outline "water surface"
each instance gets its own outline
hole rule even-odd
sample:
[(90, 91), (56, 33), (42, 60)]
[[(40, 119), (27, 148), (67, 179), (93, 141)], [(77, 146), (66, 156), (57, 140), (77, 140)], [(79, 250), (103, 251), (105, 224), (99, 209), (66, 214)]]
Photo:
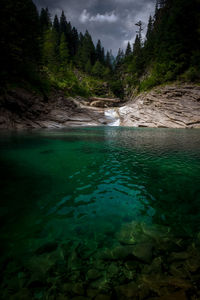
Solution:
[[(88, 264), (89, 257), (94, 257), (104, 249), (108, 249), (120, 242), (116, 237), (116, 233), (120, 231), (123, 226), (134, 221), (140, 224), (165, 226), (176, 239), (183, 239), (191, 244), (191, 239), (196, 239), (200, 230), (200, 130), (150, 129), (139, 129), (108, 127), (100, 128), (74, 128), (56, 131), (10, 132), (2, 132), (0, 139), (0, 160), (1, 164), (0, 183), (1, 200), (0, 205), (1, 227), (0, 236), (1, 244), (2, 284), (4, 292), (4, 299), (8, 299), (8, 295), (15, 295), (19, 293), (29, 293), (26, 299), (49, 299), (50, 295), (58, 300), (58, 290), (52, 294), (52, 282), (49, 278), (53, 278), (61, 284), (60, 276), (66, 275), (70, 284), (81, 281), (84, 285), (83, 296), (87, 299), (96, 299), (88, 296), (87, 291), (90, 282), (87, 278), (83, 278), (89, 269), (98, 269), (96, 259), (91, 260)], [(81, 293), (72, 292), (72, 287), (70, 291), (60, 292), (70, 299)], [(83, 274), (72, 280), (73, 272), (84, 269)], [(71, 257), (77, 247), (81, 253), (79, 259)], [(38, 264), (42, 266), (45, 279), (40, 280)], [(86, 256), (87, 264), (82, 257), (77, 266), (77, 262), (84, 252)], [(106, 289), (102, 291), (112, 296), (112, 291)], [(118, 284), (127, 283), (133, 279), (126, 279)]]

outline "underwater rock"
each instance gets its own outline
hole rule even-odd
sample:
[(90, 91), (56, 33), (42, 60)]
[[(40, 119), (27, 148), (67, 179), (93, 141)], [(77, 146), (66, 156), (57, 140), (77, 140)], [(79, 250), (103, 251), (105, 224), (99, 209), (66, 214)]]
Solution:
[(174, 252), (172, 253), (171, 253), (168, 259), (169, 262), (177, 261), (181, 260), (185, 260), (189, 258), (190, 257), (190, 253), (188, 252)]
[(57, 249), (58, 245), (58, 243), (54, 242), (50, 242), (46, 243), (38, 248), (35, 252), (38, 256), (39, 255), (46, 253), (52, 252)]
[(152, 299), (157, 300), (187, 300), (188, 298), (187, 299), (186, 295), (184, 291), (176, 291), (178, 292), (171, 293), (167, 295), (162, 296), (158, 298), (157, 297), (153, 298), (150, 299), (154, 300)]
[[(56, 299), (57, 300), (72, 300), (70, 298), (65, 295), (60, 294), (56, 296)], [(55, 298), (51, 299), (54, 300)]]
[[(148, 275), (142, 274), (140, 279), (143, 282), (148, 286), (151, 291), (155, 292), (160, 296), (162, 296), (166, 294), (167, 292), (168, 291), (173, 288), (176, 289), (182, 289), (186, 291), (187, 290), (191, 288), (192, 288), (192, 284), (188, 281), (174, 276), (170, 276), (158, 274), (154, 274)], [(164, 291), (163, 289), (164, 287)]]
[(126, 280), (131, 281), (136, 277), (136, 271), (134, 270), (128, 270), (125, 268), (123, 268), (123, 272), (124, 278), (123, 282), (127, 281), (126, 282), (128, 281)]
[(149, 263), (148, 265), (144, 265), (144, 269), (143, 267), (142, 272), (144, 274), (161, 274), (162, 272), (162, 258), (160, 257), (156, 257), (149, 266)]
[(82, 282), (78, 282), (72, 285), (72, 291), (74, 294), (83, 296), (85, 293), (84, 284)]
[(71, 300), (88, 300), (88, 298), (83, 296), (78, 296), (71, 298)]
[(71, 292), (72, 290), (72, 286), (73, 284), (68, 282), (66, 283), (64, 283), (61, 287), (62, 292), (67, 293), (67, 294)]
[(143, 223), (141, 225), (142, 229), (145, 234), (153, 239), (157, 242), (166, 241), (171, 240), (173, 237), (170, 231), (170, 229), (171, 228), (160, 225), (151, 225)]
[(125, 266), (128, 270), (132, 270), (136, 269), (137, 265), (137, 262), (134, 260), (129, 260), (125, 262)]
[(131, 282), (131, 283), (115, 287), (116, 298), (120, 300), (131, 299), (135, 299), (137, 298), (138, 288), (137, 284), (135, 282)]
[(191, 257), (193, 258), (188, 258), (190, 259), (186, 260), (185, 265), (186, 270), (192, 273), (193, 273), (197, 272), (200, 268), (200, 258), (198, 257), (199, 258)]
[(107, 269), (107, 273), (109, 277), (114, 277), (118, 275), (119, 271), (119, 269), (117, 265), (113, 262), (114, 263), (111, 263)]
[(142, 233), (142, 229), (140, 223), (133, 221), (135, 222), (128, 223), (123, 225), (120, 230), (116, 235), (116, 239), (122, 244), (127, 245), (131, 245), (135, 244), (138, 239), (141, 238)]
[(108, 292), (109, 290), (109, 284), (107, 279), (106, 276), (102, 276), (102, 277), (95, 281), (94, 281), (90, 284), (90, 288), (94, 289), (98, 289), (100, 291), (104, 292)]
[[(31, 295), (30, 291), (26, 288), (22, 288), (24, 289), (20, 289), (20, 291), (11, 296), (9, 296), (6, 298), (3, 299), (16, 300), (31, 300), (34, 298)], [(2, 297), (2, 294), (1, 295)]]
[(100, 294), (96, 296), (95, 299), (96, 300), (109, 300), (112, 298), (109, 296), (104, 294)]
[(94, 298), (99, 294), (99, 290), (97, 289), (88, 288), (86, 292), (87, 296), (90, 298)]
[(145, 263), (150, 263), (152, 259), (152, 257), (153, 245), (150, 243), (142, 243), (140, 244), (134, 245), (132, 250), (132, 254), (138, 259)]
[(102, 275), (103, 274), (99, 271), (95, 269), (90, 269), (87, 273), (86, 277), (87, 277), (88, 280), (92, 281), (97, 279), (101, 277)]
[(111, 250), (111, 256), (113, 260), (122, 260), (127, 258), (131, 256), (132, 256), (132, 254), (134, 250), (134, 246), (117, 246)]
[(68, 269), (73, 271), (74, 270), (79, 270), (82, 264), (82, 262), (78, 256), (76, 250), (74, 250), (76, 249), (72, 250), (70, 257), (69, 255), (67, 266), (68, 264)]
[(180, 261), (175, 261), (177, 262), (173, 262), (169, 267), (169, 273), (174, 276), (177, 277), (183, 278), (183, 279), (188, 277), (189, 276), (190, 278), (190, 275), (186, 268), (185, 263), (186, 262)]
[(110, 249), (106, 248), (102, 250), (99, 254), (99, 258), (106, 261), (107, 259), (108, 261), (115, 260), (121, 260), (126, 258), (131, 255), (132, 255), (133, 247), (134, 246), (125, 246), (117, 245)]

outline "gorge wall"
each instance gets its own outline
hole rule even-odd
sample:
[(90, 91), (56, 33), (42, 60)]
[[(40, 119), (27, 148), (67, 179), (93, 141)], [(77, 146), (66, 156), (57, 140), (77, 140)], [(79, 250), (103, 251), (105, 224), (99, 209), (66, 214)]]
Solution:
[(174, 84), (155, 88), (148, 92), (142, 93), (125, 103), (119, 105), (118, 107), (108, 108), (104, 105), (104, 107), (97, 107), (91, 106), (89, 101), (80, 97), (66, 97), (62, 91), (53, 90), (48, 97), (22, 89), (16, 88), (10, 91), (5, 95), (0, 97), (0, 129), (7, 129), (50, 128), (62, 128), (72, 126), (98, 126), (102, 125), (140, 127), (177, 128), (200, 128), (200, 86), (189, 84)]

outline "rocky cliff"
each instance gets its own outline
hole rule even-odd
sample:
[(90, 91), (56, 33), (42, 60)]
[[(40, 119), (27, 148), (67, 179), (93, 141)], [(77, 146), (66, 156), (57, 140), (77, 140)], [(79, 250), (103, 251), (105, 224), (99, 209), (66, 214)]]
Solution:
[(94, 126), (105, 125), (139, 127), (194, 128), (200, 128), (200, 86), (190, 84), (180, 85), (175, 84), (162, 87), (158, 87), (149, 92), (143, 93), (130, 100), (121, 106), (108, 109), (102, 104), (102, 108), (91, 106), (89, 100), (78, 97), (66, 97), (62, 91), (55, 90), (47, 97), (22, 89), (17, 88), (10, 91), (5, 95), (0, 97), (0, 128), (9, 129), (38, 128), (59, 128), (71, 126)]
[(16, 129), (39, 128), (61, 128), (71, 126), (95, 126), (107, 124), (108, 120), (104, 114), (104, 109), (92, 107), (88, 106), (86, 101), (80, 97), (66, 97), (62, 91), (53, 90), (48, 96), (39, 95), (36, 93), (19, 88), (8, 91), (7, 94), (0, 97), (0, 128), (5, 129)]
[(126, 103), (126, 105), (119, 108), (116, 111), (119, 117), (120, 123), (121, 126), (146, 127), (189, 128), (200, 128), (200, 86), (190, 84), (180, 85), (170, 85), (153, 89), (152, 91), (143, 93)]

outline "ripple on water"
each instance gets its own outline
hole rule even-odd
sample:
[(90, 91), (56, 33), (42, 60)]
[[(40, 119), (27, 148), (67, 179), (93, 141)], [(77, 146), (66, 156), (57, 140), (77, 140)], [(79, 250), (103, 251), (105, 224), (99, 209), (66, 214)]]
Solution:
[(199, 149), (200, 135), (198, 130), (164, 130), (103, 127), (104, 128), (80, 128), (50, 132), (27, 134), (18, 134), (14, 137), (4, 135), (0, 140), (1, 152), (0, 160), (2, 170), (0, 175), (1, 205), (0, 212), (3, 218), (0, 236), (2, 246), (1, 250), (2, 282), (1, 280), (2, 299), (14, 298), (19, 299), (71, 299), (83, 296), (87, 299), (95, 299), (96, 295), (118, 299), (127, 299), (136, 296), (140, 299), (155, 299), (169, 295), (169, 299), (185, 299), (186, 295), (191, 295), (191, 299), (198, 299), (199, 295), (198, 285), (200, 270), (200, 153)]

